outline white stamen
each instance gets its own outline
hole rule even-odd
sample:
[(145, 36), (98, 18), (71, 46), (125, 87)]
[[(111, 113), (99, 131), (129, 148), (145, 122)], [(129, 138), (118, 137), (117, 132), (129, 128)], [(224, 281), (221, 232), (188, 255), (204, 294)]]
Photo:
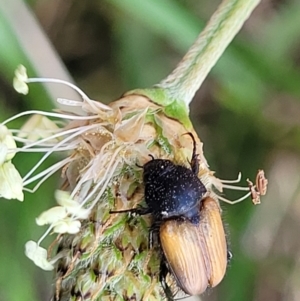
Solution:
[[(15, 141), (23, 144), (24, 145), (23, 148), (26, 145), (28, 145), (32, 143), (37, 143), (37, 140), (31, 140), (27, 138), (22, 138), (15, 136), (14, 137)], [(41, 141), (40, 139), (38, 145), (40, 146), (44, 146), (49, 148), (50, 147), (56, 145), (57, 141), (52, 143), (49, 141), (46, 143), (41, 142)], [(61, 133), (61, 128), (60, 131)]]
[(36, 110), (32, 110), (28, 111), (22, 112), (16, 115), (15, 115), (1, 123), (1, 125), (5, 125), (8, 123), (21, 117), (24, 116), (35, 114), (38, 114), (50, 117), (54, 117), (63, 119), (74, 120), (91, 120), (99, 118), (99, 116), (98, 115), (84, 116), (80, 116), (68, 114), (56, 113), (49, 112)]
[[(59, 138), (63, 136), (67, 136), (71, 134), (76, 133), (79, 131), (79, 128), (71, 128), (73, 129), (65, 130), (53, 135), (42, 139), (29, 144), (24, 145), (23, 148), (24, 149), (31, 148), (35, 146), (40, 145), (40, 143), (42, 143), (53, 140), (54, 139)], [(94, 124), (90, 125), (80, 127), (80, 130), (87, 131), (92, 127), (93, 127), (96, 125)], [(66, 139), (68, 138), (64, 138), (64, 140), (60, 141), (60, 143)], [(101, 126), (101, 124), (97, 124), (97, 126)], [(57, 142), (56, 144), (53, 145), (57, 145)]]
[[(39, 82), (44, 83), (55, 83), (64, 84), (72, 88), (81, 96), (83, 100), (87, 102), (95, 111), (100, 108), (102, 109), (111, 111), (112, 109), (108, 106), (90, 99), (82, 90), (75, 85), (69, 82), (63, 80), (51, 78), (29, 78), (24, 82), (29, 83)], [(58, 101), (64, 100), (61, 98), (60, 97)], [(94, 104), (97, 103), (97, 105)], [(82, 102), (81, 105), (82, 107)]]
[(80, 89), (75, 85), (69, 82), (63, 80), (52, 78), (29, 78), (25, 81), (28, 83), (34, 83), (38, 82), (43, 83), (55, 83), (64, 84), (72, 88), (79, 93), (81, 97), (85, 100), (89, 100), (89, 97)]
[(101, 197), (108, 185), (117, 167), (122, 160), (119, 158), (118, 158), (113, 166), (109, 175), (107, 178), (107, 179), (102, 188), (98, 194), (90, 207), (91, 208), (93, 208), (97, 203)]
[(80, 101), (72, 100), (64, 98), (57, 98), (57, 102), (59, 103), (67, 106), (82, 107), (82, 102)]
[(53, 225), (50, 225), (49, 227), (39, 240), (38, 239), (37, 245), (39, 246), (46, 236), (49, 234), (53, 227)]
[(238, 186), (228, 185), (224, 184), (226, 185), (222, 185), (222, 188), (234, 190), (245, 191), (249, 191), (249, 187), (248, 186), (246, 187)]
[(27, 173), (25, 177), (23, 177), (23, 181), (25, 182), (40, 165), (46, 160), (55, 149), (57, 149), (66, 142), (71, 140), (85, 132), (87, 129), (91, 129), (99, 127), (99, 125), (97, 124), (93, 124), (88, 126), (80, 128), (80, 130), (76, 129), (78, 130), (73, 134), (67, 137), (52, 148), (46, 153), (32, 169)]
[(248, 193), (242, 197), (236, 200), (232, 201), (218, 195), (217, 196), (218, 199), (229, 204), (233, 205), (237, 203), (241, 202), (247, 198), (251, 195), (251, 192)]
[[(9, 153), (13, 152), (26, 153), (35, 153), (39, 152), (40, 153), (47, 152), (52, 149), (48, 147), (43, 148), (39, 148), (25, 149), (23, 146), (22, 148), (10, 149), (8, 151)], [(53, 152), (61, 152), (70, 150), (74, 150), (74, 145), (78, 145), (76, 144), (72, 145), (71, 145), (63, 147), (56, 149), (53, 150)], [(52, 145), (53, 149), (55, 145)]]
[(222, 183), (226, 184), (230, 184), (230, 183), (234, 184), (232, 183), (237, 183), (241, 181), (241, 177), (242, 175), (240, 171), (238, 174), (238, 175), (237, 179), (233, 180), (225, 180), (219, 179)]
[(29, 192), (34, 193), (40, 186), (43, 182), (47, 180), (47, 179), (61, 168), (70, 162), (74, 160), (74, 157), (73, 159), (68, 157), (68, 158), (65, 159), (53, 165), (47, 169), (36, 175), (29, 180), (23, 182), (24, 187), (25, 186), (29, 184), (46, 175), (41, 181), (37, 183), (37, 184), (32, 190), (25, 188), (23, 189)]
[[(82, 184), (87, 181), (89, 180), (90, 174), (87, 172), (85, 172), (80, 179), (72, 193), (71, 192), (71, 197), (74, 198), (76, 194), (77, 194), (80, 189)], [(101, 149), (100, 153), (97, 156), (97, 158), (102, 158), (102, 160), (100, 161), (106, 162), (103, 158), (103, 153), (106, 148), (111, 145), (114, 144), (114, 141), (110, 141), (106, 143), (105, 143)], [(93, 165), (94, 161), (92, 161), (84, 168), (87, 170), (91, 168), (91, 165)]]
[[(115, 152), (113, 156), (109, 162), (108, 167), (107, 165), (105, 173), (101, 179), (95, 186), (92, 191), (88, 194), (81, 204), (81, 207), (83, 207), (88, 201), (94, 195), (105, 180), (107, 180), (106, 181), (103, 186), (96, 198), (93, 202), (91, 206), (89, 207), (90, 211), (95, 205), (98, 201), (101, 196), (107, 187), (107, 186), (113, 175), (117, 166), (121, 161), (119, 158), (111, 169), (111, 166), (112, 164), (118, 154), (124, 147), (125, 146), (120, 146)], [(107, 176), (109, 171), (110, 171), (109, 176)]]

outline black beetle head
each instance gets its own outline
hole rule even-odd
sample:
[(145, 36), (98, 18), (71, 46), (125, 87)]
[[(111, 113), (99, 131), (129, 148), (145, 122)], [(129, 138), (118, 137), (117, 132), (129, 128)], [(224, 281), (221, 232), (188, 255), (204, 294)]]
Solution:
[(182, 216), (190, 217), (190, 211), (196, 207), (206, 192), (206, 188), (197, 176), (199, 163), (197, 157), (194, 137), (189, 133), (193, 140), (194, 144), (193, 153), (191, 163), (191, 169), (184, 166), (178, 165), (169, 160), (161, 159), (153, 159), (146, 163), (143, 167), (144, 170), (143, 179), (145, 187), (145, 200), (150, 210), (157, 218), (162, 219), (169, 218), (175, 216)]

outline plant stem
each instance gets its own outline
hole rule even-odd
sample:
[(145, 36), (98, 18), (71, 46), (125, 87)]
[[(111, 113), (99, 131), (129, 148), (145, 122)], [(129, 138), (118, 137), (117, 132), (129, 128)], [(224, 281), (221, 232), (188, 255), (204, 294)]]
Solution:
[(166, 90), (170, 98), (182, 100), (188, 105), (211, 69), (215, 64), (226, 48), (240, 29), (251, 13), (261, 0), (223, 0), (219, 7), (213, 15), (205, 28), (178, 65), (168, 77), (160, 82), (157, 86)]

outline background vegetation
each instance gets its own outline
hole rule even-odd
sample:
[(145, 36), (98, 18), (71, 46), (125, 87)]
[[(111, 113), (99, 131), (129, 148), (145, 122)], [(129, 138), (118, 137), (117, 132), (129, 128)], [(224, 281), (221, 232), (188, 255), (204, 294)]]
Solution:
[[(263, 0), (213, 70), (192, 102), (191, 118), (204, 145), (205, 155), (212, 169), (223, 179), (235, 179), (240, 170), (243, 175), (242, 184), (246, 178), (254, 178), (258, 168), (263, 168), (269, 179), (269, 191), (261, 206), (254, 207), (249, 200), (234, 206), (222, 204), (233, 258), (224, 280), (219, 286), (202, 296), (203, 300), (241, 301), (290, 300), (300, 300), (300, 140), (300, 55), (300, 2), (296, 0)], [(164, 78), (175, 66), (192, 43), (218, 5), (220, 1), (166, 0), (98, 0), (92, 1), (52, 0), (30, 0), (25, 3), (18, 0), (0, 0), (0, 120), (4, 119), (18, 112), (30, 109), (54, 109), (53, 101), (57, 96), (71, 98), (69, 89), (63, 95), (56, 85), (44, 89), (40, 85), (32, 86), (29, 96), (22, 97), (12, 90), (13, 71), (20, 62), (27, 66), (30, 74), (65, 78), (69, 76), (53, 55), (48, 39), (76, 82), (91, 98), (106, 102), (116, 99), (124, 92), (131, 89), (149, 87)], [(54, 203), (53, 194), (58, 179), (52, 179), (33, 195), (26, 194), (26, 201), (22, 203), (4, 200), (0, 202), (0, 300), (20, 301), (50, 300), (52, 275), (37, 268), (25, 256), (23, 250), (26, 241), (39, 237), (43, 230), (35, 225), (35, 217)], [(38, 158), (26, 155), (15, 158), (25, 173)], [(226, 192), (226, 198), (234, 199), (240, 196), (237, 192)]]

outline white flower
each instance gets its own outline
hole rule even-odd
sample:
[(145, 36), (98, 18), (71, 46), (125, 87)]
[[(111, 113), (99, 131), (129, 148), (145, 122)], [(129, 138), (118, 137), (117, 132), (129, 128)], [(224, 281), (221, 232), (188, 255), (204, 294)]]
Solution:
[(55, 197), (57, 201), (57, 203), (66, 209), (68, 213), (79, 219), (84, 219), (88, 218), (90, 211), (90, 209), (86, 209), (81, 207), (81, 205), (72, 199), (69, 192), (60, 190), (56, 190), (55, 195)]
[(44, 270), (49, 271), (54, 269), (54, 267), (53, 263), (49, 262), (47, 258), (47, 250), (39, 246), (36, 242), (32, 241), (28, 241), (25, 245), (25, 255), (35, 263), (35, 265), (36, 265)]
[[(7, 128), (6, 126), (2, 125), (0, 125), (0, 146), (3, 145), (1, 146), (5, 145), (7, 148), (8, 149), (14, 149), (16, 148), (16, 144), (12, 134), (11, 133)], [(15, 153), (13, 152), (7, 152), (6, 156), (5, 157), (5, 161), (9, 161), (10, 160), (14, 157)], [(1, 164), (1, 160), (0, 162)], [(2, 149), (3, 151), (3, 148)]]
[(59, 206), (55, 206), (46, 211), (43, 212), (40, 216), (36, 218), (36, 221), (37, 225), (42, 226), (42, 225), (51, 224), (55, 223), (67, 217), (68, 213), (66, 209), (63, 207)]
[(18, 199), (19, 201), (23, 201), (24, 197), (23, 192), (23, 182), (21, 177), (19, 173), (13, 164), (9, 161), (4, 163), (0, 166), (0, 197), (3, 197), (7, 199)]
[(28, 78), (27, 76), (26, 69), (23, 65), (19, 65), (15, 72), (15, 76), (13, 80), (13, 84), (14, 88), (17, 92), (25, 95), (28, 94), (29, 89), (27, 83)]
[(80, 204), (75, 201), (71, 199), (70, 193), (62, 190), (57, 190), (55, 193), (55, 197), (57, 201), (60, 206), (56, 206), (44, 212), (36, 219), (36, 223), (41, 226), (47, 224), (51, 225), (48, 231), (52, 228), (54, 233), (67, 233), (74, 234), (80, 232), (81, 223), (77, 219), (85, 219), (89, 216), (90, 210), (88, 209), (81, 208)]
[(53, 232), (58, 233), (66, 233), (75, 234), (79, 232), (80, 230), (81, 225), (80, 221), (71, 219), (72, 218), (66, 218), (66, 219), (59, 221), (54, 224), (53, 225)]
[(6, 160), (7, 162), (6, 158), (7, 158), (8, 149), (6, 145), (2, 143), (0, 143), (0, 167)]

